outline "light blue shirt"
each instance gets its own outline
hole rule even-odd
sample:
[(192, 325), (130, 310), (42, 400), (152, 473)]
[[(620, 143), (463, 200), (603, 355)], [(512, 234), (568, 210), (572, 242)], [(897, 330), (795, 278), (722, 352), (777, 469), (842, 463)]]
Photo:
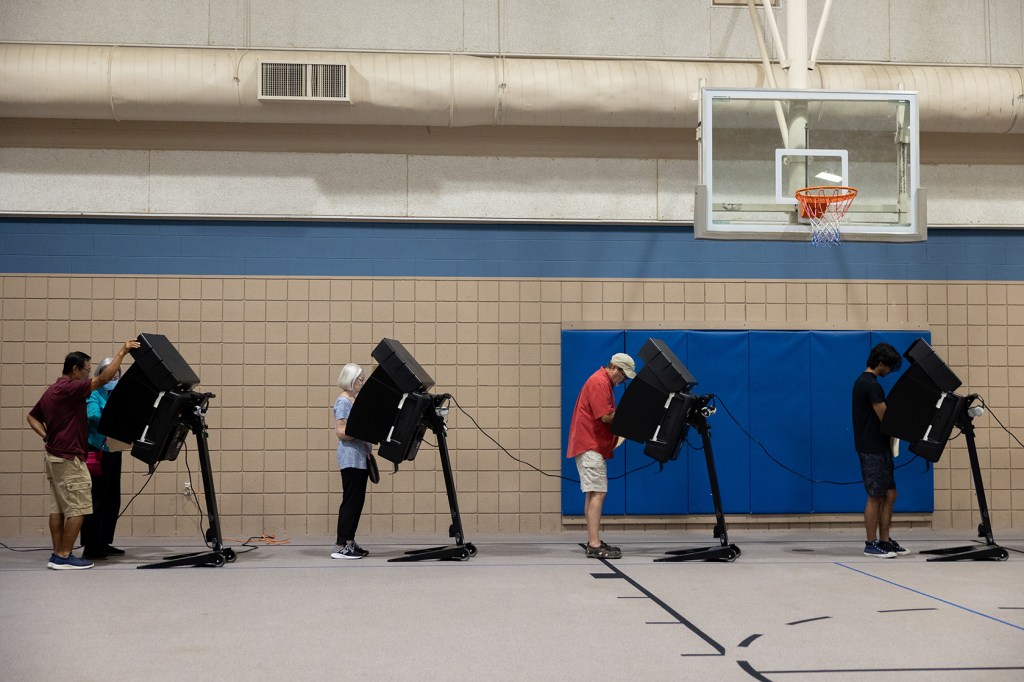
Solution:
[[(339, 440), (337, 451), (337, 460), (339, 469), (350, 468), (367, 469), (367, 457), (371, 450), (370, 444), (360, 440)], [(334, 404), (334, 411), (335, 421), (348, 418), (351, 412), (353, 404), (345, 395), (339, 395)]]
[(104, 386), (92, 391), (87, 401), (87, 413), (89, 429), (88, 440), (91, 449), (109, 452), (108, 446), (106, 442), (106, 437), (100, 434), (97, 429), (101, 416), (109, 397), (109, 393)]

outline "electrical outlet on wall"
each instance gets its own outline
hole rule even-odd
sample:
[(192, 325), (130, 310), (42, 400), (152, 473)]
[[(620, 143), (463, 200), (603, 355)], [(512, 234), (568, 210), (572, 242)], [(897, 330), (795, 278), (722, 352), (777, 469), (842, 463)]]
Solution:
[(191, 482), (186, 480), (184, 483), (183, 494), (186, 498), (192, 496), (194, 492), (191, 485)]

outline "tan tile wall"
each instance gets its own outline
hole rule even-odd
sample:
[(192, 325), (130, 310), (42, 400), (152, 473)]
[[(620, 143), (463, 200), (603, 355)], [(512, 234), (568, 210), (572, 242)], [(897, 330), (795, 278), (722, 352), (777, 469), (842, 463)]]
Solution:
[[(25, 424), (25, 414), (59, 373), (64, 354), (78, 348), (98, 359), (113, 353), (120, 342), (143, 331), (168, 335), (203, 380), (201, 389), (217, 393), (208, 416), (218, 504), (225, 536), (333, 534), (340, 495), (331, 410), (338, 370), (348, 360), (371, 366), (370, 352), (382, 336), (400, 339), (436, 380), (438, 391), (450, 392), (492, 437), (525, 461), (553, 473), (560, 468), (560, 333), (564, 326), (726, 327), (835, 328), (919, 327), (932, 329), (933, 345), (965, 382), (964, 390), (982, 394), (1006, 427), (1024, 433), (1024, 283), (550, 280), (522, 279), (412, 279), (23, 276), (1, 275), (2, 337), (0, 348), (0, 537), (45, 536), (47, 494), (38, 438)], [(449, 437), (465, 533), (529, 533), (561, 530), (559, 482), (514, 462), (485, 437), (453, 405)], [(416, 461), (371, 489), (360, 532), (366, 534), (446, 534), (450, 519), (437, 452), (425, 444)], [(187, 456), (163, 465), (120, 520), (119, 535), (195, 535), (200, 519), (193, 500), (180, 494), (191, 466), (193, 487), (201, 489), (195, 445), (190, 437)], [(1015, 441), (989, 415), (978, 420), (978, 444), (995, 530), (1024, 526), (1024, 456)], [(936, 466), (934, 528), (971, 530), (979, 523), (965, 447), (960, 437)], [(125, 456), (124, 501), (145, 484), (146, 466)], [(856, 525), (857, 518), (768, 518), (770, 526)], [(705, 519), (648, 519), (650, 528), (708, 525)], [(635, 528), (636, 519), (608, 520)]]

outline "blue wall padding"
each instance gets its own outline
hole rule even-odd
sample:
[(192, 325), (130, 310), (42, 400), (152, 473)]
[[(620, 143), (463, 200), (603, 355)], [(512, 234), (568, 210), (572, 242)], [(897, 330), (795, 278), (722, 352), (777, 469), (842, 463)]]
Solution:
[[(614, 352), (626, 351), (642, 366), (638, 351), (651, 336), (663, 340), (699, 381), (694, 394), (715, 394), (718, 412), (707, 419), (725, 513), (862, 513), (866, 499), (852, 437), (850, 401), (853, 381), (864, 370), (871, 347), (884, 340), (902, 352), (919, 336), (931, 341), (928, 331), (703, 331), (686, 330), (570, 331), (562, 333), (562, 422), (564, 450), (573, 407), (582, 382)], [(692, 428), (677, 460), (666, 463), (662, 472), (656, 463), (611, 483), (604, 513), (640, 515), (703, 514), (714, 512), (706, 464), (699, 434)], [(934, 503), (933, 472), (922, 459), (912, 457), (904, 442), (897, 463), (897, 512), (932, 512)], [(643, 444), (627, 442), (610, 462), (610, 477), (654, 462), (643, 454)], [(563, 481), (563, 514), (582, 514), (583, 497), (577, 484)], [(573, 460), (563, 460), (563, 471), (567, 477), (577, 478)], [(880, 380), (887, 394), (902, 370)], [(758, 441), (791, 472), (771, 459), (753, 439)]]
[[(749, 372), (748, 367), (749, 348), (747, 331), (690, 331), (687, 335), (687, 366), (698, 382), (695, 392), (699, 394), (715, 393), (724, 402), (740, 424), (749, 425), (751, 404), (748, 383)], [(723, 508), (727, 512), (737, 513), (750, 511), (750, 441), (735, 422), (723, 410), (708, 419), (711, 431), (712, 447), (719, 479)], [(691, 449), (688, 458), (690, 499), (689, 513), (713, 513), (714, 507), (708, 477), (705, 453), (701, 450)], [(702, 445), (699, 435), (692, 429), (687, 441), (696, 449)]]
[[(562, 434), (562, 475), (577, 482), (562, 479), (562, 510), (565, 515), (583, 515), (584, 496), (580, 489), (575, 461), (566, 457), (572, 412), (581, 387), (593, 372), (608, 363), (612, 355), (623, 351), (625, 344), (625, 332), (601, 330), (593, 331), (569, 331), (562, 331)], [(604, 504), (604, 514), (625, 514), (625, 503), (626, 491), (621, 478), (609, 485), (609, 491)], [(608, 477), (619, 475), (625, 472), (625, 458), (619, 454), (621, 447), (613, 459), (608, 462)], [(615, 393), (616, 401), (620, 400), (624, 389), (620, 386)]]
[[(670, 461), (663, 467), (644, 454), (642, 444), (628, 441), (622, 446), (626, 451), (626, 470), (632, 471), (649, 463), (654, 464), (626, 477), (626, 514), (651, 515), (676, 514), (678, 508), (689, 508), (689, 470), (685, 463), (689, 450), (684, 447), (680, 454), (681, 461)], [(685, 356), (687, 332), (674, 330), (656, 332), (629, 330), (626, 334), (625, 350), (642, 367), (639, 351), (651, 336), (658, 336), (676, 353), (685, 365), (687, 361)], [(690, 442), (699, 443), (699, 438), (694, 434), (689, 435)]]
[(859, 461), (853, 448), (851, 408), (852, 385), (857, 376), (865, 367), (871, 344), (871, 334), (867, 331), (846, 332), (810, 332), (811, 401), (809, 406), (810, 410), (812, 466), (811, 478), (848, 484), (844, 485), (817, 483), (812, 485), (813, 507), (814, 511), (838, 513), (864, 507), (866, 499), (861, 477)]
[[(748, 367), (751, 410), (749, 425), (750, 432), (778, 462), (792, 470), (810, 477), (812, 466), (810, 401), (811, 381), (808, 359), (810, 351), (810, 334), (782, 331), (754, 331), (749, 333), (750, 354)], [(752, 443), (751, 447), (757, 449), (757, 456), (750, 457), (750, 477), (753, 482), (750, 497), (750, 511), (754, 513), (800, 513), (812, 509), (811, 482), (783, 470), (778, 463), (771, 461), (760, 447)]]

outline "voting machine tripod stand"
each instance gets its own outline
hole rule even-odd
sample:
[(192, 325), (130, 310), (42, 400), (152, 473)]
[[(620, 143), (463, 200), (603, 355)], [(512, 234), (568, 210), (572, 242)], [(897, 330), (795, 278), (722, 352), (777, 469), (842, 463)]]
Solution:
[(969, 405), (976, 396), (969, 396), (963, 407), (962, 414), (956, 419), (956, 425), (963, 432), (966, 441), (977, 499), (981, 516), (981, 522), (978, 527), (978, 537), (985, 537), (985, 546), (971, 545), (940, 549), (922, 551), (919, 553), (936, 555), (927, 561), (990, 560), (1005, 561), (1009, 557), (1007, 550), (996, 543), (993, 537), (988, 505), (983, 484), (975, 440), (973, 419)]
[(716, 410), (708, 405), (714, 395), (706, 395), (699, 398), (700, 404), (689, 412), (688, 419), (692, 427), (700, 433), (706, 462), (716, 518), (713, 536), (721, 541), (719, 546), (674, 550), (666, 552), (667, 556), (654, 560), (658, 562), (709, 561), (734, 561), (742, 552), (736, 544), (730, 544), (722, 507), (720, 490), (712, 447), (710, 428), (707, 419)]
[(443, 404), (452, 397), (446, 393), (438, 396), (431, 396), (433, 409), (426, 410), (423, 417), (424, 424), (436, 435), (452, 522), (449, 529), (449, 536), (455, 539), (455, 545), (407, 551), (403, 556), (390, 559), (389, 562), (401, 562), (431, 560), (467, 560), (478, 553), (473, 544), (464, 542), (464, 533), (456, 494), (455, 483), (446, 440), (447, 430), (445, 420), (448, 410)]
[(191, 411), (186, 410), (181, 417), (181, 421), (195, 437), (198, 449), (209, 527), (205, 535), (205, 540), (210, 547), (208, 551), (182, 554), (167, 557), (161, 562), (137, 566), (140, 569), (165, 568), (187, 566), (204, 566), (219, 567), (236, 560), (236, 553), (230, 548), (224, 548), (217, 506), (208, 443), (208, 431), (205, 418), (209, 402), (215, 395), (211, 393), (189, 392)]

